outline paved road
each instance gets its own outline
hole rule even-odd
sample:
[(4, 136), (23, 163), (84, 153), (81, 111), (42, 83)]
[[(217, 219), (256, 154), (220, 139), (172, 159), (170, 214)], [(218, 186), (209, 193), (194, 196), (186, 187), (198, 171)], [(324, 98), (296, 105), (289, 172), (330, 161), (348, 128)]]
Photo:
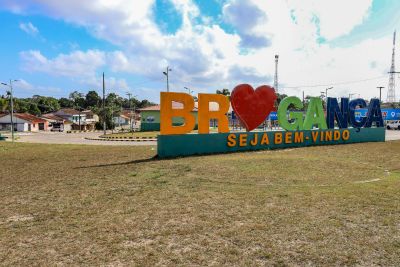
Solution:
[[(134, 146), (147, 145), (156, 145), (155, 141), (136, 142), (132, 141), (104, 141), (90, 140), (86, 140), (85, 137), (90, 138), (96, 138), (103, 133), (70, 133), (48, 132), (41, 132), (39, 133), (18, 133), (18, 137), (17, 142), (41, 143), (58, 144), (74, 144), (97, 145), (123, 145), (125, 146), (130, 145)], [(11, 137), (10, 135), (5, 135), (9, 137), (7, 141), (10, 141)]]
[(400, 131), (398, 130), (387, 130), (386, 133), (386, 141), (396, 140), (400, 140)]
[[(85, 137), (92, 138), (97, 138), (102, 133), (74, 133), (66, 134), (68, 133), (44, 132), (38, 133), (17, 133), (18, 138), (17, 142), (43, 143), (56, 144), (74, 144), (97, 145), (130, 145), (134, 146), (147, 145), (156, 145), (155, 141), (136, 142), (132, 141), (104, 141), (90, 140), (86, 140)], [(386, 130), (386, 141), (396, 140), (400, 140), (400, 131), (396, 130)], [(5, 136), (9, 136), (8, 141), (12, 138), (8, 135)]]

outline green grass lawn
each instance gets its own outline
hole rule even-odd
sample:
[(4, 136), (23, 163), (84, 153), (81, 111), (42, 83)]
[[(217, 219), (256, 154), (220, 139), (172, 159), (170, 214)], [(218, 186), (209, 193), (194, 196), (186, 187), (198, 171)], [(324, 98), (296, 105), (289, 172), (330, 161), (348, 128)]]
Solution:
[(0, 143), (0, 265), (15, 266), (93, 265), (112, 266), (128, 265), (151, 266), (158, 265), (203, 266), (306, 265), (333, 266), (353, 265), (366, 266), (400, 266), (400, 141), (389, 142), (316, 147), (183, 158), (159, 161), (152, 159), (156, 152), (155, 147), (58, 145)]

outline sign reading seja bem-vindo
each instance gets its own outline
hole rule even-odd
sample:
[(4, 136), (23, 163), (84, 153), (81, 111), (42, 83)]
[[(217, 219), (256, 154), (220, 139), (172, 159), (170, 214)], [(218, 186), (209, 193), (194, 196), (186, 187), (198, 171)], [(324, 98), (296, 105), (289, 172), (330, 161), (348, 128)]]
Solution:
[[(304, 108), (301, 100), (295, 96), (287, 97), (280, 102), (277, 110), (278, 122), (283, 131), (252, 131), (264, 123), (269, 114), (275, 109), (274, 104), (277, 98), (274, 89), (266, 85), (258, 87), (255, 91), (249, 84), (242, 84), (235, 87), (231, 95), (231, 104), (227, 96), (216, 94), (198, 94), (197, 120), (193, 112), (195, 105), (193, 97), (186, 93), (161, 92), (161, 127), (158, 139), (158, 154), (160, 158), (194, 155), (281, 148), (354, 143), (385, 141), (385, 133), (379, 99), (371, 99), (369, 103), (362, 99), (349, 100), (348, 98), (341, 98), (340, 103), (334, 98), (327, 98), (326, 114), (324, 113), (323, 104), (320, 98), (316, 97), (310, 99), (306, 112), (299, 111)], [(241, 124), (246, 128), (247, 132), (234, 132), (230, 133), (228, 115), (230, 103)], [(366, 117), (356, 118), (355, 114), (358, 108), (369, 108)], [(210, 120), (218, 120), (218, 133), (210, 133)], [(184, 124), (177, 126), (173, 124), (173, 118), (180, 117), (184, 119)], [(216, 111), (209, 108), (211, 102), (218, 103), (219, 109)], [(182, 104), (182, 108), (174, 108), (173, 102), (178, 102)], [(191, 133), (198, 126), (198, 133)]]

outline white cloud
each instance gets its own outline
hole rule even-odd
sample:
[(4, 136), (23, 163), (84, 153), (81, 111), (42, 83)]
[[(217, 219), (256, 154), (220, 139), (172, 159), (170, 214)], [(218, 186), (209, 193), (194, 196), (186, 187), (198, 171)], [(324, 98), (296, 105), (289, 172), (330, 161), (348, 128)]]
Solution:
[(53, 59), (49, 59), (42, 55), (40, 51), (32, 50), (20, 52), (20, 56), (23, 64), (23, 69), (29, 72), (41, 72), (56, 76), (81, 77), (93, 76), (98, 68), (105, 65), (105, 53), (97, 50), (88, 50), (87, 52), (75, 51), (69, 54), (61, 54)]
[[(223, 7), (224, 21), (234, 26), (237, 33), (228, 33), (202, 14), (193, 1), (171, 0), (183, 18), (183, 26), (173, 34), (163, 34), (155, 23), (153, 9), (155, 1), (102, 0), (78, 1), (27, 0), (18, 5), (11, 1), (6, 1), (3, 6), (8, 4), (10, 9), (29, 11), (32, 7), (49, 16), (84, 26), (95, 36), (119, 46), (119, 51), (105, 52), (96, 50), (76, 51), (67, 55), (62, 54), (50, 60), (37, 51), (27, 51), (20, 54), (25, 69), (31, 71), (40, 71), (54, 75), (71, 77), (82, 76), (95, 77), (96, 70), (108, 65), (112, 71), (132, 73), (151, 79), (163, 77), (161, 72), (168, 64), (173, 70), (170, 76), (172, 88), (194, 87), (197, 91), (213, 91), (222, 87), (233, 88), (237, 82), (247, 82), (256, 85), (263, 83), (272, 83), (274, 68), (274, 54), (280, 54), (279, 71), (281, 90), (286, 93), (300, 95), (303, 89), (308, 94), (318, 95), (324, 87), (289, 88), (289, 86), (323, 84), (362, 79), (385, 75), (390, 63), (391, 36), (386, 36), (379, 39), (367, 38), (354, 45), (346, 47), (332, 47), (330, 41), (350, 33), (369, 16), (372, 0), (337, 1), (325, 0), (289, 0), (285, 1), (267, 0), (252, 0), (246, 1), (228, 0)], [(336, 85), (331, 94), (338, 96), (352, 92), (359, 93), (366, 97), (376, 96), (375, 85), (387, 85), (387, 78), (384, 79), (346, 85)], [(124, 81), (120, 81), (119, 87), (124, 87)], [(327, 42), (320, 42), (323, 37)]]
[(38, 35), (39, 31), (37, 27), (36, 27), (30, 22), (26, 23), (20, 23), (19, 26), (20, 29), (30, 35), (34, 36)]

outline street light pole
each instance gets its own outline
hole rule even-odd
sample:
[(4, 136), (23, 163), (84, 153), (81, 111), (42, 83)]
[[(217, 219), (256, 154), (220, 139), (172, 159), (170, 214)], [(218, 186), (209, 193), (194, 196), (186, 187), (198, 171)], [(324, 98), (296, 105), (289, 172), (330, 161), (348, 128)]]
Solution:
[(104, 71), (103, 74), (103, 102), (102, 104), (103, 108), (103, 132), (105, 136), (106, 134), (106, 120), (105, 103), (105, 86)]
[(334, 89), (332, 88), (334, 87), (330, 87), (326, 88), (325, 94), (325, 98), (329, 97), (328, 96), (328, 90)]
[(354, 93), (349, 93), (349, 100), (351, 100), (351, 97), (356, 94)]
[(169, 92), (169, 71), (171, 71), (173, 70), (168, 67), (170, 66), (167, 66), (166, 71), (163, 72), (164, 75), (166, 75), (167, 83), (167, 92)]
[(189, 89), (191, 88), (185, 87), (183, 88), (189, 91), (187, 92), (191, 95), (193, 92), (193, 90)]
[(379, 89), (379, 98), (381, 104), (381, 93), (383, 88), (386, 88), (382, 86), (378, 86), (377, 88)]
[(131, 93), (127, 93), (128, 97), (129, 104), (130, 116), (130, 129), (131, 133), (133, 130), (132, 119), (132, 115), (131, 100), (131, 95), (132, 95)]
[(10, 88), (10, 99), (11, 117), (10, 115), (11, 121), (11, 127), (12, 141), (13, 143), (15, 139), (14, 134), (14, 130), (13, 113), (14, 106), (13, 103), (13, 90), (12, 83), (15, 82), (20, 81), (18, 80), (11, 80), (11, 78), (9, 84), (4, 83), (0, 83), (3, 85), (11, 87)]

